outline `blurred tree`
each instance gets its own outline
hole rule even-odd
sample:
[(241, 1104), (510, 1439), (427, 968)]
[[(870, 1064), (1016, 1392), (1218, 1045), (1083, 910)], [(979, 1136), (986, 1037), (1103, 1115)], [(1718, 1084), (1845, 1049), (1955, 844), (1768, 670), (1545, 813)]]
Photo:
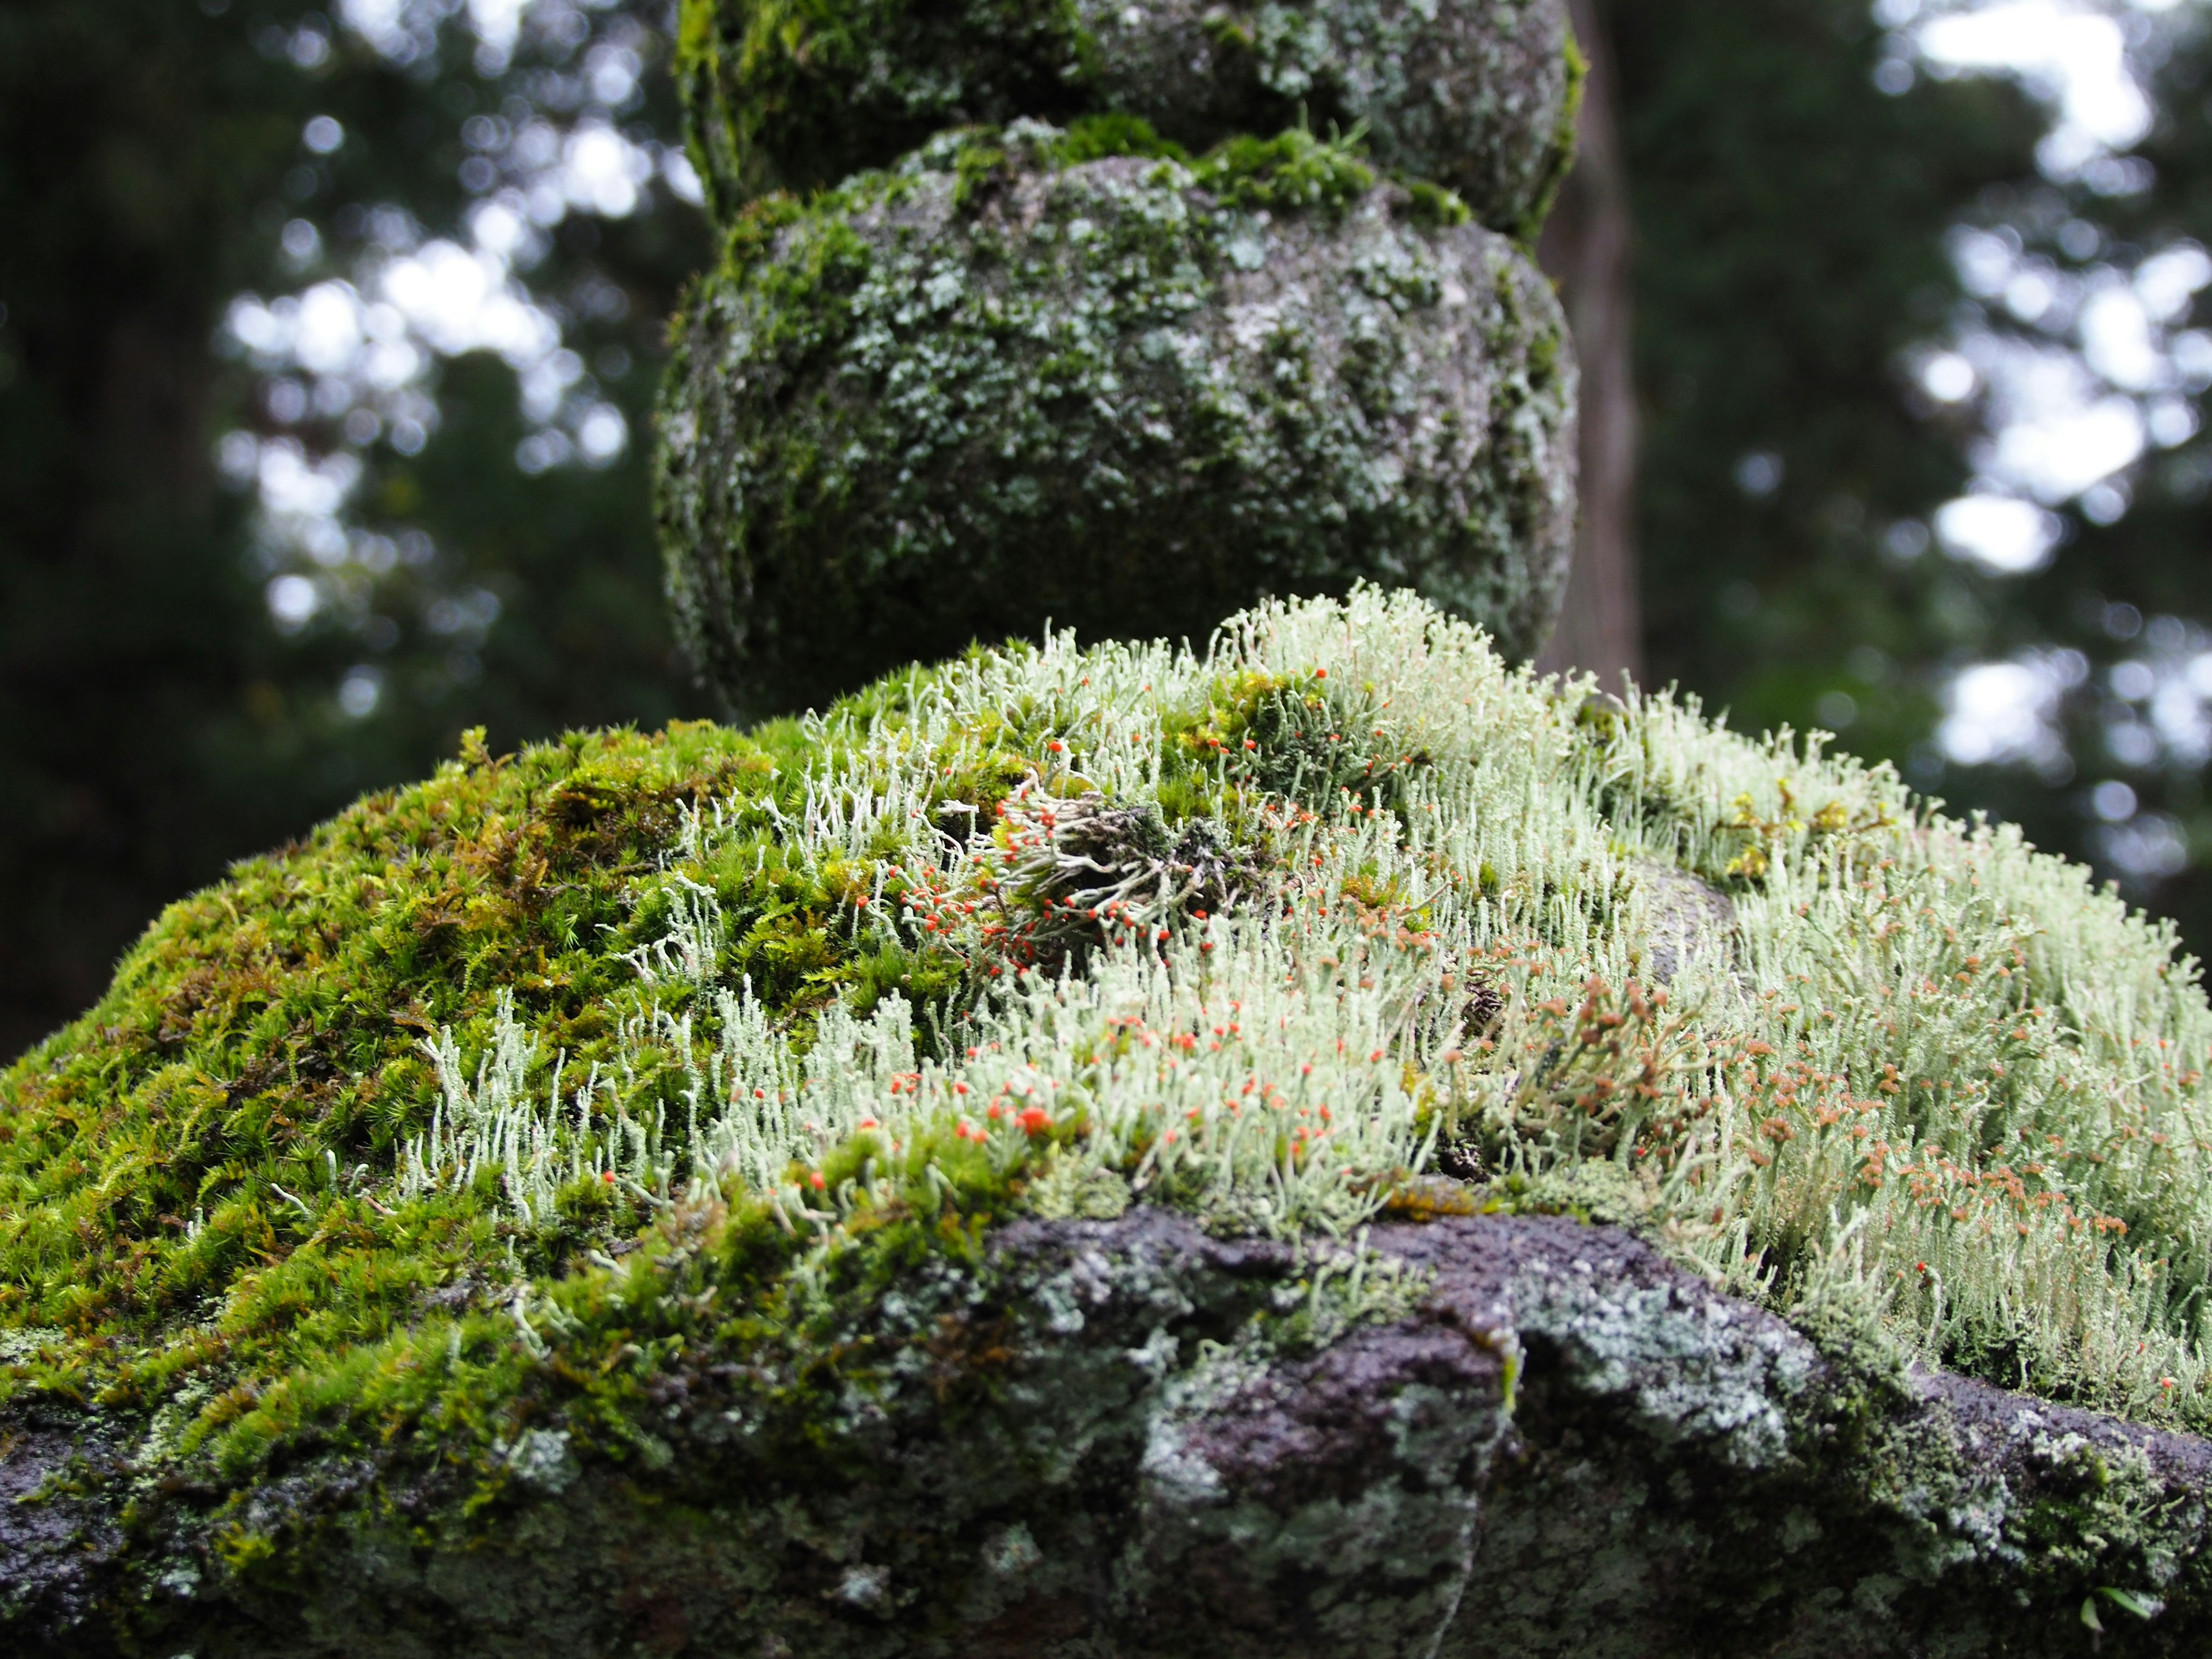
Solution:
[(1948, 764), (1944, 788), (2021, 822), (2039, 842), (2080, 852), (2178, 922), (2199, 952), (2212, 951), (2212, 817), (2203, 779), (2212, 752), (2212, 592), (2204, 552), (2212, 538), (2212, 453), (2202, 405), (2212, 380), (2212, 336), (2201, 325), (2212, 282), (2212, 40), (2200, 4), (2087, 14), (2124, 43), (2126, 64), (2148, 96), (2146, 118), (2131, 125), (2121, 99), (2101, 134), (2069, 118), (2041, 146), (2038, 167), (1983, 194), (1954, 231), (1951, 245), (1967, 293), (1917, 366), (1922, 404), (1972, 440), (1978, 504), (2008, 503), (2033, 532), (1983, 550), (2014, 569), (1988, 649), (1954, 678), (1939, 758)]
[[(1599, 3), (1634, 236), (1635, 374), (1643, 432), (1637, 524), (1649, 681), (1680, 683), (1749, 728), (1823, 726), (1953, 804), (2019, 821), (2039, 843), (2087, 860), (2212, 946), (2212, 821), (2203, 777), (2212, 748), (2212, 597), (2203, 577), (2212, 462), (2201, 403), (2212, 378), (2212, 331), (2195, 325), (2212, 283), (2212, 44), (2203, 5), (2104, 1), (2033, 13), (1965, 0), (1744, 0), (1725, 6)], [(2117, 46), (2155, 118), (2132, 128)]]
[(1571, 0), (1571, 16), (1589, 65), (1579, 112), (1576, 161), (1541, 234), (1539, 260), (1557, 282), (1575, 341), (1580, 372), (1579, 514), (1577, 543), (1559, 627), (1537, 661), (1543, 672), (1576, 669), (1613, 684), (1623, 673), (1639, 679), (1643, 672), (1642, 623), (1635, 530), (1638, 427), (1630, 247), (1632, 228), (1619, 128), (1617, 75), (1600, 0)]
[(362, 787), (419, 774), (476, 723), (503, 743), (574, 725), (664, 719), (693, 706), (670, 659), (638, 443), (656, 380), (660, 320), (706, 247), (682, 162), (653, 135), (672, 131), (672, 96), (653, 76), (659, 5), (461, 6), (457, 0), (355, 0), (335, 19), (293, 0), (16, 0), (0, 18), (0, 1053), (12, 1053), (93, 998), (118, 949), (163, 902), (219, 873), (227, 860), (297, 833)]
[(1958, 289), (1943, 237), (1984, 188), (2027, 167), (2042, 123), (2008, 86), (1975, 79), (1889, 97), (1873, 84), (1881, 36), (1857, 0), (1759, 0), (1727, 6), (1644, 0), (1607, 7), (1635, 242), (1636, 364), (1644, 422), (1638, 530), (1650, 681), (1678, 683), (1732, 712), (1738, 726), (1847, 725), (1852, 747), (1903, 761), (1932, 722), (1929, 689), (1899, 670), (1980, 642), (1987, 629), (1984, 598), (1964, 574), (1901, 557), (1891, 531), (1960, 490), (1966, 467), (1907, 407), (1904, 352), (1946, 316)]
[[(104, 6), (32, 0), (0, 10), (0, 1049), (7, 1052), (93, 996), (115, 951), (160, 900), (219, 870), (223, 856), (291, 825), (262, 785), (240, 696), (253, 677), (261, 594), (243, 566), (244, 511), (216, 489), (207, 448), (216, 378), (208, 342), (228, 293), (250, 276), (255, 210), (277, 197), (298, 143), (301, 94), (295, 72), (237, 48), (236, 30), (167, 0), (123, 0)], [(220, 789), (232, 798), (219, 814), (194, 812)]]

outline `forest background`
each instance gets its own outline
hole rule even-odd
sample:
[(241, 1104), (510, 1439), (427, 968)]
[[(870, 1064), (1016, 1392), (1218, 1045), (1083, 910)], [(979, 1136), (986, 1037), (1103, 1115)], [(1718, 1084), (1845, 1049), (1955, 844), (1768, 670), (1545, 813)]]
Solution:
[[(665, 319), (710, 249), (666, 75), (674, 0), (16, 0), (0, 10), (0, 1055), (11, 1054), (93, 1000), (119, 951), (163, 904), (375, 787), (423, 775), (478, 725), (498, 748), (577, 726), (706, 714), (671, 650), (647, 497), (645, 456)], [(1584, 362), (1584, 517), (1567, 615), (1546, 662), (1683, 685), (1746, 729), (1820, 726), (1951, 805), (2018, 819), (2039, 843), (2087, 860), (2212, 951), (2212, 590), (2204, 558), (2212, 512), (2212, 16), (2187, 0), (1576, 0), (1594, 69), (1579, 163), (1541, 250), (1567, 301)]]

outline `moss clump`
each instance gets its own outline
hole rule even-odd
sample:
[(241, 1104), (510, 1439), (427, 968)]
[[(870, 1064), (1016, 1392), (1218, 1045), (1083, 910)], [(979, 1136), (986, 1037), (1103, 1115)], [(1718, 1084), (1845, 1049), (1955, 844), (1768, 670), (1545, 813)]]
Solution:
[[(1360, 157), (1359, 134), (1321, 142), (1303, 128), (1292, 128), (1269, 140), (1243, 135), (1224, 141), (1194, 173), (1194, 181), (1229, 210), (1278, 210), (1292, 212), (1318, 209), (1340, 213), (1372, 190), (1377, 178)], [(1432, 205), (1433, 197), (1419, 197), (1426, 220), (1438, 223), (1449, 216)]]
[(1414, 4), (1408, 0), (1307, 0), (1291, 6), (1200, 5), (1190, 0), (968, 0), (927, 7), (906, 0), (850, 0), (800, 7), (782, 0), (685, 0), (678, 61), (697, 160), (726, 219), (753, 197), (776, 189), (806, 191), (890, 164), (944, 128), (1027, 118), (1066, 122), (1087, 114), (1135, 116), (1195, 152), (1236, 135), (1279, 131), (1305, 117), (1319, 126), (1365, 125), (1382, 168), (1437, 182), (1463, 198), (1486, 225), (1531, 237), (1570, 155), (1580, 67), (1559, 3)]
[[(659, 420), (659, 511), (680, 632), (732, 708), (761, 710), (825, 698), (894, 665), (1056, 621), (1083, 634), (1203, 638), (1227, 614), (1268, 592), (1342, 592), (1360, 578), (1413, 586), (1527, 655), (1550, 624), (1571, 538), (1573, 373), (1550, 287), (1509, 243), (1376, 176), (1349, 145), (1293, 131), (1269, 142), (1240, 139), (1193, 163), (1150, 155), (1151, 135), (1128, 124), (1062, 131), (1026, 123), (939, 138), (893, 173), (869, 175), (805, 207), (771, 198), (739, 221), (723, 266), (692, 296)], [(1137, 153), (1080, 161), (1110, 144)]]
[[(1006, 1218), (1180, 1209), (1217, 1236), (1340, 1239), (1384, 1210), (1557, 1209), (1634, 1219), (1675, 1258), (1814, 1328), (1861, 1331), (1964, 1371), (2160, 1424), (2206, 1426), (2212, 1011), (2171, 937), (2009, 834), (1916, 810), (1895, 781), (1790, 739), (1740, 739), (1664, 696), (1590, 714), (1587, 688), (1509, 672), (1475, 632), (1414, 599), (1360, 592), (1251, 612), (1205, 659), (1162, 647), (1006, 647), (888, 680), (823, 715), (756, 729), (580, 735), (495, 761), (480, 750), (169, 910), (126, 958), (101, 1005), (0, 1075), (0, 1407), (24, 1435), (89, 1423), (108, 1453), (55, 1476), (46, 1497), (128, 1510), (115, 1568), (146, 1595), (170, 1571), (281, 1572), (327, 1516), (395, 1516), (423, 1543), (461, 1538), (527, 1492), (670, 1458), (666, 1425), (702, 1376), (775, 1420), (775, 1455), (867, 1459), (871, 1367), (943, 1366), (948, 1389), (990, 1367), (988, 1329), (939, 1351), (933, 1297), (981, 1296), (978, 1250)], [(1728, 900), (1687, 929), (1675, 908), (1685, 882)], [(1425, 1171), (1443, 1164), (1476, 1183), (1446, 1204)]]

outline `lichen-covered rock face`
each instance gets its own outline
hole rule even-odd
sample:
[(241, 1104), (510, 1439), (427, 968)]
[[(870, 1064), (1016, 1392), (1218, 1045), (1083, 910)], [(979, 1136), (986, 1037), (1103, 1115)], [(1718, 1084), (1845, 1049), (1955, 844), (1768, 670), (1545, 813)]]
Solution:
[(767, 204), (737, 228), (729, 258), (690, 305), (659, 419), (659, 507), (678, 629), (708, 679), (734, 709), (763, 710), (823, 701), (895, 665), (1056, 622), (1082, 634), (1203, 638), (1229, 613), (1268, 592), (1342, 592), (1358, 579), (1409, 587), (1485, 628), (1510, 655), (1531, 654), (1554, 615), (1572, 537), (1575, 374), (1558, 305), (1540, 273), (1508, 240), (1466, 222), (1447, 198), (1382, 183), (1352, 153), (1293, 134), (1196, 164), (1143, 155), (1080, 161), (1101, 135), (1030, 125), (937, 140), (895, 173), (870, 176), (807, 207)]
[(1245, 614), (1208, 654), (1057, 637), (904, 674), (802, 721), (580, 735), (496, 759), (476, 742), (424, 785), (378, 796), (161, 917), (97, 1007), (0, 1077), (0, 1650), (50, 1656), (899, 1656), (1799, 1655), (2200, 1652), (2212, 1628), (2204, 1284), (2212, 1278), (2212, 1009), (2171, 935), (2005, 830), (1950, 823), (1816, 742), (1746, 740), (1665, 696), (1615, 701), (1508, 668), (1474, 630), (1411, 597), (1367, 590)]
[(1067, 122), (1086, 114), (1133, 115), (1195, 152), (1240, 133), (1273, 133), (1304, 119), (1316, 131), (1364, 126), (1381, 167), (1455, 190), (1488, 227), (1531, 239), (1568, 164), (1581, 70), (1561, 0), (1311, 0), (1253, 6), (1188, 0), (845, 0), (801, 8), (783, 0), (685, 0), (678, 63), (698, 159), (726, 216), (763, 191), (815, 189), (890, 163), (945, 128), (1031, 118)]
[[(1218, 1239), (1172, 1211), (1146, 1206), (1110, 1220), (1013, 1220), (979, 1249), (915, 1264), (886, 1296), (839, 1275), (835, 1352), (757, 1344), (739, 1364), (672, 1352), (659, 1365), (650, 1421), (626, 1466), (582, 1459), (568, 1429), (525, 1428), (505, 1448), (505, 1482), (468, 1536), (435, 1540), (420, 1527), (441, 1483), (430, 1475), (387, 1508), (359, 1504), (360, 1471), (315, 1470), (265, 1494), (258, 1520), (288, 1523), (286, 1558), (207, 1573), (181, 1548), (132, 1611), (131, 1634), (69, 1614), (95, 1600), (126, 1547), (126, 1528), (78, 1496), (118, 1449), (35, 1426), (10, 1438), (0, 1532), (9, 1650), (27, 1659), (213, 1655), (223, 1659), (595, 1659), (637, 1654), (777, 1653), (799, 1659), (903, 1659), (949, 1655), (1469, 1659), (1918, 1659), (1926, 1655), (2196, 1654), (2212, 1636), (2212, 1445), (1830, 1348), (1674, 1267), (1625, 1232), (1572, 1218), (1453, 1215), (1376, 1228), (1352, 1244)], [(653, 1257), (633, 1303), (699, 1297), (714, 1279), (673, 1252)]]

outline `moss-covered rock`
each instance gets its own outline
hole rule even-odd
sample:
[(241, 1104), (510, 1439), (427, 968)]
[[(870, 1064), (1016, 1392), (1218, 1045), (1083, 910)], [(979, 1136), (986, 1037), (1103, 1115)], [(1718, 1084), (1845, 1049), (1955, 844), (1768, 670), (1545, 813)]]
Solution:
[(2202, 1547), (2210, 1451), (2203, 1286), (2212, 1275), (2212, 1010), (2170, 935), (2011, 835), (1917, 810), (1895, 781), (1788, 738), (1744, 740), (1665, 696), (1615, 702), (1506, 668), (1474, 631), (1415, 599), (1367, 591), (1245, 616), (1210, 656), (1054, 639), (909, 673), (798, 722), (578, 735), (380, 796), (163, 915), (94, 1010), (0, 1075), (0, 1641), (27, 1654), (991, 1653), (1909, 1653), (2194, 1651), (2212, 1620)]
[(892, 162), (944, 128), (1030, 118), (1066, 122), (1091, 113), (1135, 116), (1194, 151), (1240, 134), (1273, 133), (1304, 118), (1317, 131), (1364, 126), (1382, 168), (1457, 191), (1486, 226), (1531, 239), (1569, 161), (1581, 71), (1561, 0), (1303, 0), (1289, 4), (1209, 4), (1193, 0), (843, 0), (801, 7), (782, 0), (685, 0), (678, 61), (698, 162), (725, 216), (766, 190), (809, 191)]
[(1532, 653), (1553, 617), (1572, 535), (1575, 374), (1558, 305), (1540, 273), (1507, 240), (1467, 222), (1449, 198), (1381, 182), (1352, 151), (1292, 131), (1273, 142), (1237, 141), (1199, 163), (1139, 154), (1085, 160), (1100, 148), (1158, 148), (1125, 123), (1062, 131), (1031, 124), (938, 139), (893, 173), (870, 175), (804, 208), (781, 198), (758, 205), (733, 231), (727, 258), (690, 303), (659, 418), (659, 508), (678, 628), (709, 683), (737, 709), (781, 708), (825, 699), (894, 665), (1057, 621), (1085, 635), (1204, 637), (1227, 614), (1268, 592), (1342, 592), (1358, 579), (1410, 586), (1486, 629), (1510, 654)]

